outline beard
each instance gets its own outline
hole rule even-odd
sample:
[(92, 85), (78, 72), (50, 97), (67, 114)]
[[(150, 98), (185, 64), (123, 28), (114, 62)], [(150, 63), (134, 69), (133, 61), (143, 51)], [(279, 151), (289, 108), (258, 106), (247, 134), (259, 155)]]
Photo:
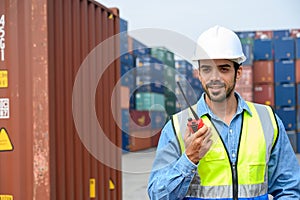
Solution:
[(234, 90), (236, 82), (235, 80), (234, 83), (228, 87), (226, 87), (226, 84), (220, 81), (212, 81), (208, 83), (207, 83), (203, 89), (208, 97), (212, 102), (222, 102), (226, 100), (227, 98), (231, 96), (234, 91)]

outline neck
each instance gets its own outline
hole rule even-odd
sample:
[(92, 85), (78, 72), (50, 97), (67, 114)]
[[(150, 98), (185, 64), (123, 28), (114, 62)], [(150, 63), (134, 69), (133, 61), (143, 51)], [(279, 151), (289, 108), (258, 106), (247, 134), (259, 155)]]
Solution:
[(221, 119), (227, 124), (229, 125), (233, 117), (236, 112), (237, 108), (237, 100), (233, 92), (232, 94), (223, 101), (221, 102), (214, 102), (207, 98), (205, 100), (212, 112)]

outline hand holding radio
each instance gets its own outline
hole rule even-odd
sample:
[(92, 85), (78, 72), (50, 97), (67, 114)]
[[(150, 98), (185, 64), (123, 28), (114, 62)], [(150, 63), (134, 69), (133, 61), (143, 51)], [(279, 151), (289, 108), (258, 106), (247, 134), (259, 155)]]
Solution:
[(191, 133), (194, 133), (202, 127), (203, 127), (204, 124), (201, 118), (196, 119), (188, 118), (188, 121), (187, 126), (188, 126)]
[(186, 154), (189, 159), (194, 163), (197, 164), (202, 157), (207, 153), (210, 148), (212, 144), (212, 142), (211, 138), (212, 134), (210, 130), (211, 129), (206, 126), (204, 126), (204, 124), (201, 118), (200, 119), (194, 110), (193, 110), (191, 106), (187, 100), (181, 87), (178, 81), (177, 83), (182, 93), (184, 98), (188, 105), (195, 119), (189, 118), (188, 119), (187, 128), (188, 126), (184, 139), (186, 150)]

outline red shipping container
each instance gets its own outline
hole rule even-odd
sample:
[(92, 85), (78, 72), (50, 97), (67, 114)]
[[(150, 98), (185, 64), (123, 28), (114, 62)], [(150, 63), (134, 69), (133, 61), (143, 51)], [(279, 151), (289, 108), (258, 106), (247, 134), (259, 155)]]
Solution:
[(151, 138), (151, 146), (153, 147), (157, 147), (158, 143), (161, 133), (161, 130), (163, 129), (155, 129), (157, 130), (152, 130), (151, 133), (152, 137)]
[(236, 88), (236, 91), (245, 99), (243, 100), (249, 101), (253, 101), (253, 89), (252, 85), (250, 86), (240, 87)]
[(242, 70), (242, 74), (241, 78), (237, 81), (237, 87), (239, 87), (252, 86), (253, 82), (253, 70), (252, 66), (241, 66), (243, 67)]
[(268, 39), (266, 38), (271, 39), (273, 38), (273, 31), (269, 31), (271, 30), (267, 31), (256, 31), (255, 35), (255, 39)]
[(274, 98), (274, 85), (272, 84), (263, 84), (259, 85), (254, 85), (254, 91), (253, 100), (254, 102), (263, 104), (267, 105), (274, 106), (275, 99)]
[(300, 36), (300, 29), (292, 29), (291, 32), (291, 37), (295, 38), (299, 38)]
[(136, 131), (149, 130), (151, 129), (151, 120), (149, 111), (142, 111), (134, 110), (130, 110), (129, 128), (130, 132), (132, 131)]
[(296, 83), (300, 83), (300, 59), (297, 59), (295, 62), (295, 67), (296, 79)]
[(254, 84), (260, 84), (273, 83), (274, 81), (274, 61), (268, 60), (264, 61), (255, 61), (253, 64), (253, 79)]
[(137, 151), (146, 149), (151, 148), (152, 144), (151, 135), (151, 130), (144, 130), (140, 131), (136, 131), (130, 132), (130, 142), (129, 147), (130, 151)]

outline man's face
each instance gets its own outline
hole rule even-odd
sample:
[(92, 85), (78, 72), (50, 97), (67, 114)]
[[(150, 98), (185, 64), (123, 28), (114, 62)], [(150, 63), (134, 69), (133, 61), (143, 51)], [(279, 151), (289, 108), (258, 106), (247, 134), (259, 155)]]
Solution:
[(233, 61), (228, 60), (224, 59), (216, 59), (212, 60), (201, 60), (199, 63), (199, 78), (202, 84), (203, 88), (207, 95), (209, 99), (213, 102), (223, 102), (229, 97), (233, 94), (236, 82), (236, 79), (240, 78), (242, 69), (240, 67), (235, 74), (234, 64)]

